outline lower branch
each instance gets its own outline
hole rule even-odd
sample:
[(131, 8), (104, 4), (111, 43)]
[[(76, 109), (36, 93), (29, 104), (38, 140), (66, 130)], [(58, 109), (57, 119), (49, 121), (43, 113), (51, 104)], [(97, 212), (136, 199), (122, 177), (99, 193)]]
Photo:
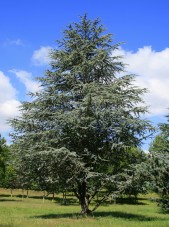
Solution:
[(96, 206), (90, 211), (93, 212), (104, 202), (104, 201), (108, 199), (111, 194), (111, 192), (109, 193), (103, 197), (100, 201), (96, 203)]

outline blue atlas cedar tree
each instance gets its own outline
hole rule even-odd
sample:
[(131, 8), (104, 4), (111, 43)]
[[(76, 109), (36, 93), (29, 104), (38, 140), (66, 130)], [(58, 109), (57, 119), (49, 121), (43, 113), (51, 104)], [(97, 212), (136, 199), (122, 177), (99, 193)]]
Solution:
[[(51, 62), (51, 68), (47, 70), (44, 76), (38, 78), (42, 88), (39, 92), (32, 94), (33, 98), (32, 102), (23, 102), (21, 106), (21, 116), (10, 121), (14, 129), (13, 140), (16, 148), (15, 152), (18, 159), (18, 167), (40, 185), (47, 190), (51, 188), (66, 188), (72, 190), (79, 200), (81, 207), (81, 213), (87, 214), (95, 210), (112, 193), (117, 194), (122, 192), (124, 188), (119, 181), (119, 175), (123, 170), (123, 160), (129, 162), (130, 158), (128, 151), (133, 147), (138, 147), (142, 144), (142, 140), (146, 138), (148, 132), (152, 130), (151, 124), (141, 116), (148, 110), (142, 103), (143, 101), (141, 96), (147, 91), (133, 85), (134, 75), (129, 75), (119, 76), (119, 73), (124, 72), (124, 66), (120, 56), (114, 56), (113, 52), (119, 48), (119, 44), (113, 44), (111, 34), (106, 34), (102, 25), (98, 19), (92, 21), (85, 15), (80, 18), (79, 23), (73, 23), (67, 27), (63, 34), (63, 39), (57, 42), (59, 46), (50, 52)], [(103, 188), (106, 192), (93, 209), (89, 209), (89, 205), (94, 198)], [(106, 190), (107, 185), (113, 184), (112, 190)]]

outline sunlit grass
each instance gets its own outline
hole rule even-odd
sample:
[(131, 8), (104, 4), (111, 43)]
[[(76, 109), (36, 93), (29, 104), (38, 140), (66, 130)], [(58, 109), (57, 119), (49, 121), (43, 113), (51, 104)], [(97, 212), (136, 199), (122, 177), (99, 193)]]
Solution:
[(151, 201), (145, 197), (145, 198), (140, 199), (138, 205), (130, 204), (105, 204), (98, 208), (98, 210), (90, 216), (84, 217), (79, 214), (80, 208), (77, 202), (72, 204), (72, 197), (68, 197), (69, 204), (65, 206), (61, 205), (62, 199), (62, 195), (57, 196), (56, 200), (52, 203), (52, 197), (43, 201), (43, 192), (29, 192), (30, 198), (26, 198), (26, 193), (24, 198), (22, 198), (22, 191), (20, 190), (13, 191), (13, 197), (10, 197), (10, 191), (0, 189), (0, 227), (52, 227), (57, 226), (61, 227), (68, 226), (72, 227), (76, 226), (81, 227), (105, 227), (109, 226), (118, 227), (124, 227), (149, 226), (156, 227), (169, 226), (169, 215), (162, 213), (156, 203)]

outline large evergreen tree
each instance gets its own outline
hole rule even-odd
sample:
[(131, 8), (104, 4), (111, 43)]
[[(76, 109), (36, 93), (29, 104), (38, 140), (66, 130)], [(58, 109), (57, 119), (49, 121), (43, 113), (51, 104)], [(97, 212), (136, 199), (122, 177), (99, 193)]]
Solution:
[[(145, 93), (145, 89), (141, 89), (133, 85), (134, 75), (119, 76), (119, 73), (124, 71), (124, 66), (119, 56), (113, 56), (113, 51), (119, 48), (119, 44), (112, 44), (112, 34), (104, 34), (104, 29), (98, 19), (91, 21), (85, 16), (81, 18), (79, 23), (74, 23), (65, 30), (63, 39), (58, 42), (58, 48), (53, 50), (51, 54), (51, 69), (47, 71), (43, 77), (38, 78), (42, 88), (39, 92), (32, 94), (33, 98), (32, 102), (23, 102), (21, 108), (21, 117), (12, 120), (11, 123), (14, 128), (13, 138), (15, 145), (18, 165), (29, 175), (45, 185), (50, 184), (62, 186), (73, 190), (81, 205), (82, 213), (90, 213), (89, 204), (98, 192), (111, 183), (116, 187), (111, 187), (116, 193), (124, 190), (119, 181), (119, 174), (124, 170), (123, 160), (128, 158), (131, 147), (137, 147), (141, 145), (143, 139), (145, 139), (147, 131), (151, 130), (151, 126), (148, 121), (140, 117), (146, 112), (146, 107), (141, 104), (142, 100), (141, 96)], [(105, 200), (112, 191), (108, 190), (93, 210), (103, 201)]]

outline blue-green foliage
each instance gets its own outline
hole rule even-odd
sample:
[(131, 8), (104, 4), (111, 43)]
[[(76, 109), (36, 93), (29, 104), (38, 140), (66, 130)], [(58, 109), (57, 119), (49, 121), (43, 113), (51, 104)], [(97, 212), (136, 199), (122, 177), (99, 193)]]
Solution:
[[(29, 182), (28, 178), (39, 183), (41, 188), (50, 189), (60, 187), (72, 189), (80, 202), (83, 213), (87, 213), (89, 204), (97, 193), (111, 183), (118, 185), (117, 190), (119, 194), (124, 189), (119, 182), (119, 174), (132, 162), (129, 153), (130, 148), (140, 146), (147, 132), (151, 131), (152, 128), (149, 122), (141, 117), (148, 109), (142, 105), (142, 95), (147, 91), (133, 85), (134, 75), (130, 75), (118, 76), (125, 69), (120, 56), (114, 56), (113, 52), (119, 48), (119, 44), (113, 44), (111, 34), (105, 34), (105, 30), (98, 19), (91, 21), (85, 16), (80, 18), (80, 22), (71, 24), (64, 32), (64, 36), (62, 40), (58, 42), (58, 48), (51, 51), (51, 67), (43, 77), (38, 78), (42, 88), (39, 92), (32, 94), (33, 98), (32, 102), (23, 102), (21, 108), (21, 117), (12, 120), (11, 123), (15, 130), (13, 136), (18, 167), (23, 174), (23, 180)], [(111, 193), (108, 189), (107, 195), (102, 198), (101, 203)]]

